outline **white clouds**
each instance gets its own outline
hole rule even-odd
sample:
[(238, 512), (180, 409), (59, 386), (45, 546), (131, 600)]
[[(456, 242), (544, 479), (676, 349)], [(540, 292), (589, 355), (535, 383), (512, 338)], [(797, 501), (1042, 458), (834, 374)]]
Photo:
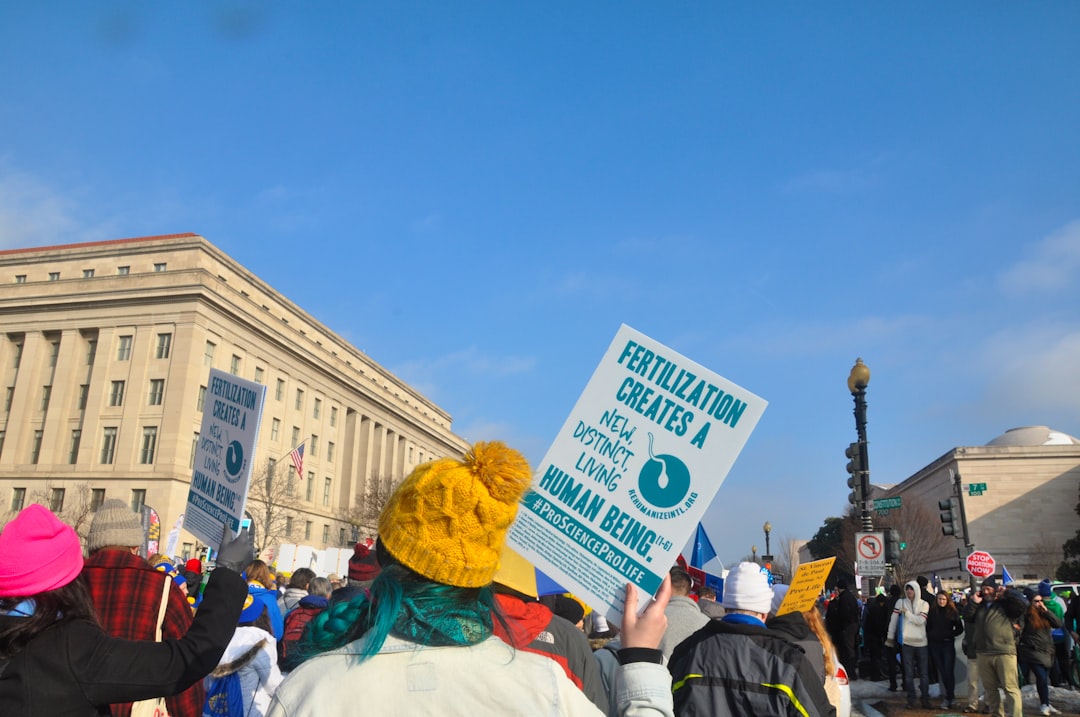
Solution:
[(74, 242), (88, 239), (75, 216), (77, 209), (76, 202), (28, 174), (15, 172), (0, 166), (0, 249)]
[(1073, 286), (1080, 277), (1080, 219), (1069, 223), (1043, 239), (1035, 245), (1032, 257), (1015, 265), (1003, 272), (999, 278), (999, 285), (1008, 294), (1020, 294), (1034, 292), (1053, 292)]
[(1076, 386), (1080, 384), (1080, 327), (1040, 324), (1028, 327), (1016, 327), (1004, 330), (988, 338), (980, 353), (982, 368), (987, 375), (986, 400), (991, 403), (1006, 405), (1013, 414), (1026, 410), (1054, 411), (1060, 409), (1074, 409), (1076, 402)]

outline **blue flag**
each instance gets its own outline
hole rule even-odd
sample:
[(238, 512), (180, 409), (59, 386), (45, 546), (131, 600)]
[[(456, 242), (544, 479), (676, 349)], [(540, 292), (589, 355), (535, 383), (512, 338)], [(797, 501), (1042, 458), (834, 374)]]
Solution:
[(702, 569), (706, 563), (715, 558), (717, 555), (700, 522), (697, 527), (690, 565), (695, 568)]
[(1009, 585), (1013, 583), (1013, 579), (1006, 569), (1003, 564), (1002, 569), (1002, 585)]

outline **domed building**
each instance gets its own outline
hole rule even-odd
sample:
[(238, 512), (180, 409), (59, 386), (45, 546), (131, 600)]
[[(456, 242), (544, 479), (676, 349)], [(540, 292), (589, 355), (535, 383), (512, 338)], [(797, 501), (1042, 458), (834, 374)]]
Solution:
[[(902, 508), (877, 523), (901, 529), (901, 538), (915, 550), (901, 552), (905, 576), (937, 574), (947, 585), (971, 580), (963, 561), (971, 550), (987, 551), (995, 558), (997, 575), (1004, 569), (1018, 582), (1031, 582), (1052, 576), (1063, 558), (1062, 545), (1076, 534), (1079, 519), (1075, 511), (1080, 497), (1080, 438), (1045, 426), (1028, 426), (1009, 429), (983, 446), (955, 447), (898, 485), (887, 487), (873, 486), (873, 498), (901, 496)], [(939, 502), (955, 496), (957, 482), (969, 539), (942, 535)]]

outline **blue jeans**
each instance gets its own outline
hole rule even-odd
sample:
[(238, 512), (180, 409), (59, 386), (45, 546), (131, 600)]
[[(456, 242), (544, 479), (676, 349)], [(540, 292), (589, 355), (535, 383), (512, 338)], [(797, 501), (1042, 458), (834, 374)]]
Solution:
[(920, 689), (921, 697), (924, 702), (929, 702), (929, 657), (927, 645), (917, 647), (904, 644), (902, 649), (904, 676), (907, 688), (908, 699), (913, 702), (915, 698), (914, 674), (917, 667), (920, 681)]
[(946, 642), (933, 642), (928, 646), (930, 657), (936, 667), (938, 675), (942, 685), (945, 698), (950, 702), (954, 701), (955, 693), (955, 667), (956, 657), (955, 642), (951, 639)]
[(1036, 681), (1036, 687), (1040, 700), (1040, 704), (1044, 705), (1049, 704), (1048, 683), (1048, 668), (1033, 662), (1029, 662), (1020, 664), (1021, 675), (1026, 679), (1030, 670), (1035, 673)]

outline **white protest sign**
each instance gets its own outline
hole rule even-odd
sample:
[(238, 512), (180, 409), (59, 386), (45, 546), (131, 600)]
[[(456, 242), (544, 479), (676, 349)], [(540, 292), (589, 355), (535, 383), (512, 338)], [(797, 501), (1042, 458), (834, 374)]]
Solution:
[(221, 543), (226, 525), (233, 534), (238, 533), (244, 512), (256, 443), (266, 391), (266, 387), (216, 369), (210, 369), (202, 422), (196, 449), (194, 470), (184, 517), (184, 528), (216, 550)]
[(644, 595), (638, 609), (655, 593), (720, 486), (767, 405), (765, 401), (626, 325), (622, 326), (536, 472), (530, 491), (525, 495), (509, 535), (510, 546), (568, 590), (618, 624), (622, 616), (626, 582), (634, 583)]

